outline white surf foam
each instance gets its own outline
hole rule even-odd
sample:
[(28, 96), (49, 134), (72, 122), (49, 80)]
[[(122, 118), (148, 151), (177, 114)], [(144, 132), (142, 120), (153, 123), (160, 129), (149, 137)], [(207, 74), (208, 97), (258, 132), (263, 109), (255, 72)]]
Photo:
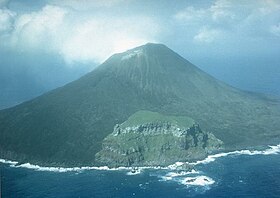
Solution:
[(163, 176), (160, 176), (160, 178), (164, 181), (173, 180), (175, 179), (176, 181), (176, 178), (185, 177), (183, 176), (190, 175), (198, 174), (201, 173), (197, 171), (193, 169), (194, 170), (189, 171), (185, 171), (173, 172), (169, 172)]
[(142, 173), (142, 169), (140, 168), (136, 168), (138, 169), (133, 169), (126, 173), (128, 175), (137, 175)]
[(185, 185), (190, 186), (208, 186), (214, 184), (215, 182), (213, 179), (204, 175), (198, 175), (201, 173), (197, 171), (193, 169), (193, 170), (188, 172), (184, 171), (178, 172), (170, 172), (165, 175), (161, 176), (159, 181), (170, 181)]
[(84, 167), (71, 167), (67, 168), (61, 167), (46, 167), (32, 164), (28, 163), (20, 164), (19, 163), (15, 161), (11, 161), (3, 159), (0, 159), (0, 163), (8, 164), (11, 166), (9, 167), (19, 168), (23, 168), (32, 169), (37, 171), (41, 171), (60, 172), (79, 172), (87, 170), (95, 170), (108, 171), (127, 170), (131, 170), (131, 168), (127, 167), (109, 168), (108, 166), (94, 167), (88, 167), (90, 166)]
[(215, 182), (212, 178), (202, 175), (201, 176), (191, 177), (187, 177), (181, 180), (180, 183), (184, 185), (205, 186), (211, 185), (215, 183)]
[[(142, 170), (146, 169), (163, 170), (175, 170), (179, 167), (185, 164), (195, 165), (202, 164), (206, 164), (210, 163), (214, 161), (218, 158), (225, 157), (231, 155), (265, 155), (280, 154), (280, 143), (279, 145), (273, 146), (269, 146), (269, 148), (265, 150), (261, 151), (257, 150), (249, 151), (251, 150), (243, 150), (224, 153), (220, 153), (212, 155), (209, 155), (206, 159), (191, 163), (187, 162), (177, 162), (174, 164), (170, 165), (166, 167), (154, 166), (156, 167), (137, 167), (137, 168)], [(12, 167), (21, 168), (26, 168), (35, 170), (40, 171), (64, 172), (66, 172), (74, 171), (78, 172), (86, 170), (97, 170), (108, 171), (129, 170), (127, 171), (132, 170), (132, 167), (127, 167), (109, 168), (108, 166), (94, 167), (73, 167), (69, 168), (59, 167), (44, 167), (36, 165), (30, 164), (31, 163), (19, 164), (18, 162), (9, 160), (1, 159), (0, 158), (0, 163), (8, 164)]]
[(199, 174), (199, 172), (193, 169), (193, 170), (187, 172), (187, 171), (174, 172), (170, 172), (165, 175), (168, 177), (173, 177), (171, 178), (175, 177), (179, 177), (192, 174)]
[[(126, 167), (110, 168), (107, 166), (93, 167), (95, 166), (89, 167), (91, 166), (81, 167), (71, 167), (67, 168), (63, 167), (46, 167), (32, 164), (28, 163), (20, 164), (19, 163), (15, 161), (11, 161), (2, 159), (0, 159), (0, 163), (8, 164), (11, 166), (9, 167), (18, 168), (23, 168), (32, 169), (38, 171), (43, 171), (58, 172), (62, 173), (67, 172), (80, 172), (88, 170), (92, 170), (109, 171), (131, 171), (127, 173), (129, 174), (127, 175), (134, 175), (139, 174), (145, 169), (149, 169), (154, 168), (152, 167), (140, 167), (134, 168), (130, 167)], [(159, 167), (154, 167), (156, 169), (159, 169)], [(136, 170), (135, 172), (132, 170)]]
[(218, 158), (220, 158), (232, 155), (269, 155), (280, 154), (280, 143), (279, 145), (273, 146), (267, 146), (270, 147), (264, 150), (240, 150), (224, 153), (220, 153), (212, 155), (207, 156), (205, 159), (194, 162), (177, 162), (173, 164), (166, 167), (172, 170), (175, 170), (181, 166), (185, 164), (194, 165), (203, 164), (207, 164), (213, 162)]
[(262, 151), (258, 150), (245, 150), (235, 151), (224, 153), (220, 153), (212, 155), (210, 155), (206, 158), (203, 160), (198, 161), (193, 163), (188, 163), (192, 165), (203, 164), (207, 164), (214, 161), (218, 158), (225, 157), (231, 155), (269, 155), (280, 154), (280, 143), (279, 145), (273, 146), (269, 146), (269, 148)]
[(177, 170), (178, 168), (179, 167), (185, 164), (185, 162), (177, 162), (173, 164), (172, 164), (166, 167), (169, 169), (173, 170)]
[(32, 169), (38, 171), (43, 171), (58, 172), (62, 172), (60, 173), (65, 172), (76, 171), (78, 172), (83, 170), (82, 168), (78, 167), (69, 168), (57, 167), (42, 167), (37, 165), (29, 164), (31, 163), (27, 163), (18, 165), (16, 164), (10, 166), (12, 167), (19, 168), (23, 168)]
[(173, 179), (173, 177), (169, 176), (162, 176), (159, 178), (162, 178), (158, 181), (172, 181)]
[(9, 160), (1, 159), (0, 158), (0, 163), (14, 165), (18, 163), (19, 162)]
[(194, 170), (195, 171), (185, 172), (186, 171), (182, 172), (170, 172), (165, 175), (160, 177), (161, 179), (161, 181), (166, 181), (177, 180), (173, 178), (175, 178), (185, 176), (185, 175), (194, 174), (198, 173), (198, 172)]

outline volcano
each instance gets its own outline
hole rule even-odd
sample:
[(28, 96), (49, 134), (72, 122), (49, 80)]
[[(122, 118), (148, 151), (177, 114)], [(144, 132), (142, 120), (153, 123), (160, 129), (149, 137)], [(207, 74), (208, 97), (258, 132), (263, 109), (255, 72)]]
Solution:
[(129, 50), (123, 53), (115, 54), (94, 70), (77, 80), (34, 99), (9, 109), (0, 111), (0, 158), (46, 165), (75, 166), (80, 165), (96, 165), (96, 154), (102, 150), (102, 142), (108, 135), (112, 133), (116, 124), (124, 123), (130, 116), (139, 111), (157, 112), (161, 115), (176, 116), (186, 116), (192, 118), (204, 130), (212, 133), (223, 142), (225, 150), (231, 150), (249, 148), (254, 148), (270, 144), (280, 143), (280, 103), (278, 99), (259, 94), (243, 91), (230, 86), (218, 80), (204, 72), (164, 45), (148, 43), (148, 44)]

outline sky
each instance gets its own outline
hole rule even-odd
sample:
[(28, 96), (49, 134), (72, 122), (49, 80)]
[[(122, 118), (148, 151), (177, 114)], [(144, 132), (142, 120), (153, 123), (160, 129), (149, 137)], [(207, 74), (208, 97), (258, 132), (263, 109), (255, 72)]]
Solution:
[[(4, 72), (4, 68), (12, 73), (22, 69), (30, 71), (38, 70), (33, 75), (42, 76), (51, 68), (50, 79), (60, 79), (60, 73), (56, 70), (65, 70), (64, 75), (70, 75), (64, 82), (70, 81), (87, 72), (104, 61), (113, 54), (150, 42), (163, 43), (193, 63), (216, 77), (233, 85), (245, 89), (276, 94), (280, 94), (280, 90), (277, 86), (280, 80), (280, 0), (176, 0), (51, 0), (0, 0), (0, 59), (0, 70), (5, 78), (10, 78)], [(44, 61), (39, 68), (37, 62), (31, 57), (36, 57)], [(45, 83), (52, 83), (46, 77)], [(52, 86), (53, 87), (63, 84), (62, 82)], [(27, 74), (32, 78), (32, 73)], [(51, 77), (56, 74), (56, 78)]]

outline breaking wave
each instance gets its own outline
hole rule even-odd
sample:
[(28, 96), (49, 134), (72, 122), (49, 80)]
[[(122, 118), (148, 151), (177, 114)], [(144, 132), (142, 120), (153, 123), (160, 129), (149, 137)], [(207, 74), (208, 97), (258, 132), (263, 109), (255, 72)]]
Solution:
[(212, 178), (202, 175), (201, 176), (189, 177), (187, 177), (181, 180), (181, 182), (183, 185), (200, 186), (208, 186), (214, 184), (215, 182)]
[[(35, 165), (28, 163), (21, 164), (15, 161), (0, 159), (0, 163), (9, 164), (11, 168), (12, 167), (19, 168), (25, 168), (32, 169), (37, 171), (41, 171), (64, 172), (70, 172), (72, 171), (79, 172), (87, 170), (92, 170), (113, 171), (122, 170), (129, 171), (131, 171), (126, 174), (130, 175), (139, 174), (142, 170), (146, 169), (165, 170), (176, 170), (176, 168), (181, 166), (184, 164), (196, 165), (201, 164), (206, 164), (210, 163), (214, 161), (218, 158), (225, 157), (231, 155), (265, 155), (280, 154), (280, 144), (275, 146), (270, 146), (266, 149), (261, 151), (259, 150), (243, 150), (235, 151), (224, 153), (220, 153), (212, 155), (210, 155), (206, 158), (203, 160), (198, 161), (190, 163), (188, 162), (177, 162), (174, 164), (170, 165), (166, 167), (137, 167), (137, 171), (132, 171), (136, 168), (132, 167), (127, 167), (109, 168), (108, 166), (94, 167), (87, 166), (85, 167), (74, 167), (70, 168), (58, 167), (47, 167), (36, 165)], [(169, 173), (172, 174), (190, 174), (190, 172), (182, 172), (180, 173)], [(186, 180), (182, 183), (186, 183), (186, 184), (190, 182), (189, 180)], [(176, 175), (170, 175), (166, 178), (171, 177)], [(196, 179), (202, 179), (200, 178), (196, 178), (195, 181), (201, 181)], [(191, 172), (194, 174), (197, 172)]]
[(0, 158), (0, 163), (7, 164), (14, 165), (18, 164), (18, 162), (9, 160), (1, 159)]
[(135, 168), (137, 169), (133, 169), (126, 173), (128, 175), (136, 175), (141, 174), (143, 169), (139, 168)]
[(164, 175), (159, 175), (159, 181), (170, 182), (175, 182), (189, 187), (190, 186), (207, 187), (215, 183), (215, 181), (211, 178), (207, 176), (203, 175), (201, 175), (202, 173), (193, 169), (194, 170), (192, 170), (188, 172), (184, 171), (178, 172), (170, 172)]
[[(215, 180), (207, 176), (203, 175), (203, 173), (195, 170), (194, 169), (188, 172), (183, 171), (179, 172), (170, 172), (164, 175), (159, 175), (160, 179), (159, 181), (163, 181), (176, 182), (183, 185), (188, 186), (193, 186), (202, 187), (210, 190), (210, 186), (214, 184)], [(267, 149), (263, 150), (243, 150), (235, 151), (224, 153), (220, 153), (212, 155), (207, 156), (205, 159), (190, 163), (188, 162), (177, 162), (173, 164), (168, 166), (169, 171), (170, 170), (177, 170), (185, 164), (191, 165), (195, 166), (201, 164), (207, 164), (215, 161), (216, 159), (228, 156), (235, 155), (267, 155), (280, 154), (280, 143), (279, 145), (273, 146), (269, 146)]]
[(207, 156), (205, 159), (194, 162), (177, 162), (173, 164), (168, 166), (169, 169), (175, 170), (179, 167), (185, 164), (193, 165), (193, 166), (201, 164), (207, 164), (215, 161), (216, 159), (229, 156), (238, 155), (269, 155), (280, 154), (280, 144), (279, 144), (275, 146), (268, 146), (268, 148), (264, 150), (240, 150), (229, 152), (223, 153), (219, 153), (212, 155)]
[(262, 151), (256, 150), (251, 150), (253, 151), (247, 150), (234, 151), (225, 153), (220, 153), (212, 155), (210, 155), (206, 158), (203, 160), (198, 161), (193, 163), (188, 163), (194, 165), (203, 164), (207, 164), (214, 161), (218, 158), (224, 157), (232, 155), (267, 155), (280, 154), (280, 143), (279, 145), (273, 146), (269, 146), (269, 148)]

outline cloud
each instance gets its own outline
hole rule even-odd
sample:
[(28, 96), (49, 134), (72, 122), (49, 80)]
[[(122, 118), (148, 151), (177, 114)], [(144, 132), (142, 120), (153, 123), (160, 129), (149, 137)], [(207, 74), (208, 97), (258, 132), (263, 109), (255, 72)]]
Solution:
[(233, 46), (234, 44), (265, 40), (272, 38), (277, 39), (279, 34), (280, 6), (280, 1), (276, 0), (246, 0), (242, 1), (224, 0), (216, 0), (209, 4), (196, 4), (197, 7), (191, 6), (181, 9), (174, 13), (164, 12), (151, 13), (149, 9), (145, 12), (139, 8), (139, 4), (127, 4), (123, 9), (123, 5), (133, 0), (98, 0), (94, 1), (86, 0), (44, 0), (49, 3), (46, 5), (36, 5), (31, 8), (23, 3), (26, 7), (11, 3), (7, 6), (8, 1), (5, 1), (5, 7), (0, 8), (0, 47), (4, 45), (16, 49), (23, 51), (35, 51), (39, 50), (50, 53), (58, 54), (63, 57), (66, 62), (70, 64), (77, 62), (89, 63), (94, 62), (101, 62), (112, 54), (149, 42), (164, 42), (171, 45), (176, 42), (191, 44), (198, 48), (203, 44), (215, 43), (222, 47)]
[(20, 49), (25, 51), (40, 50), (61, 55), (67, 63), (80, 62), (86, 63), (89, 62), (101, 62), (114, 53), (121, 52), (133, 47), (150, 42), (156, 41), (156, 38), (160, 30), (159, 26), (152, 18), (144, 16), (118, 17), (111, 15), (95, 15), (91, 13), (85, 13), (80, 17), (80, 13), (68, 8), (55, 5), (46, 5), (41, 9), (34, 12), (17, 15), (13, 14), (10, 10), (0, 10), (0, 22), (2, 31), (10, 30), (8, 38), (2, 39), (0, 45), (4, 43), (15, 49)]
[(279, 0), (266, 0), (258, 2), (260, 3), (259, 11), (264, 15), (266, 15), (280, 11), (280, 4)]
[(209, 11), (211, 16), (213, 20), (213, 21), (218, 22), (225, 22), (229, 20), (231, 21), (235, 19), (236, 18), (236, 14), (234, 12), (232, 8), (236, 6), (234, 4), (232, 1), (224, 0), (218, 0), (208, 9), (208, 13)]
[(16, 15), (15, 13), (9, 10), (4, 8), (5, 9), (0, 9), (0, 33), (6, 32), (11, 30), (13, 25), (13, 20)]
[[(157, 24), (148, 18), (142, 17), (134, 17), (136, 18), (122, 19), (121, 18), (115, 19), (110, 18), (108, 19), (93, 18), (79, 24), (72, 29), (73, 34), (68, 37), (62, 46), (61, 52), (64, 56), (68, 62), (79, 60), (85, 61), (96, 60), (100, 62), (104, 60), (114, 53), (121, 52), (136, 46), (139, 45), (144, 44), (150, 41), (155, 41), (155, 35), (157, 34), (158, 30)], [(150, 31), (145, 31), (148, 29)]]
[[(193, 40), (196, 41), (208, 43), (221, 38), (219, 35), (228, 35), (228, 37), (232, 39), (250, 38), (265, 37), (272, 34), (278, 35), (278, 26), (274, 25), (279, 23), (280, 17), (280, 1), (276, 0), (247, 0), (243, 1), (223, 0), (217, 0), (207, 7), (201, 8), (188, 7), (176, 13), (174, 17), (181, 24), (183, 24), (188, 27), (192, 27), (194, 32), (197, 32), (193, 36)], [(208, 27), (206, 28), (200, 28), (202, 27)]]
[(94, 8), (107, 7), (111, 7), (119, 4), (129, 0), (93, 0), (95, 1), (89, 0), (48, 0), (49, 3), (52, 4), (59, 6), (62, 6), (69, 7), (76, 10), (89, 10)]
[(207, 11), (204, 9), (195, 9), (194, 7), (190, 6), (184, 9), (185, 10), (180, 11), (175, 15), (175, 19), (188, 22), (192, 22), (200, 20), (206, 17), (207, 15)]
[(272, 34), (274, 34), (276, 36), (280, 37), (280, 23), (277, 25), (273, 25), (270, 30)]
[(217, 39), (217, 38), (221, 36), (221, 31), (216, 29), (211, 29), (204, 27), (199, 31), (199, 33), (198, 34), (194, 36), (194, 41), (201, 43), (211, 43)]
[(9, 1), (7, 0), (0, 0), (0, 8), (5, 7), (6, 7)]
[(14, 25), (14, 29), (11, 35), (11, 44), (16, 47), (29, 48), (38, 48), (42, 47), (46, 49), (57, 48), (56, 44), (59, 44), (60, 30), (63, 26), (64, 19), (67, 13), (67, 10), (54, 6), (47, 5), (39, 11), (21, 15), (16, 18)]

